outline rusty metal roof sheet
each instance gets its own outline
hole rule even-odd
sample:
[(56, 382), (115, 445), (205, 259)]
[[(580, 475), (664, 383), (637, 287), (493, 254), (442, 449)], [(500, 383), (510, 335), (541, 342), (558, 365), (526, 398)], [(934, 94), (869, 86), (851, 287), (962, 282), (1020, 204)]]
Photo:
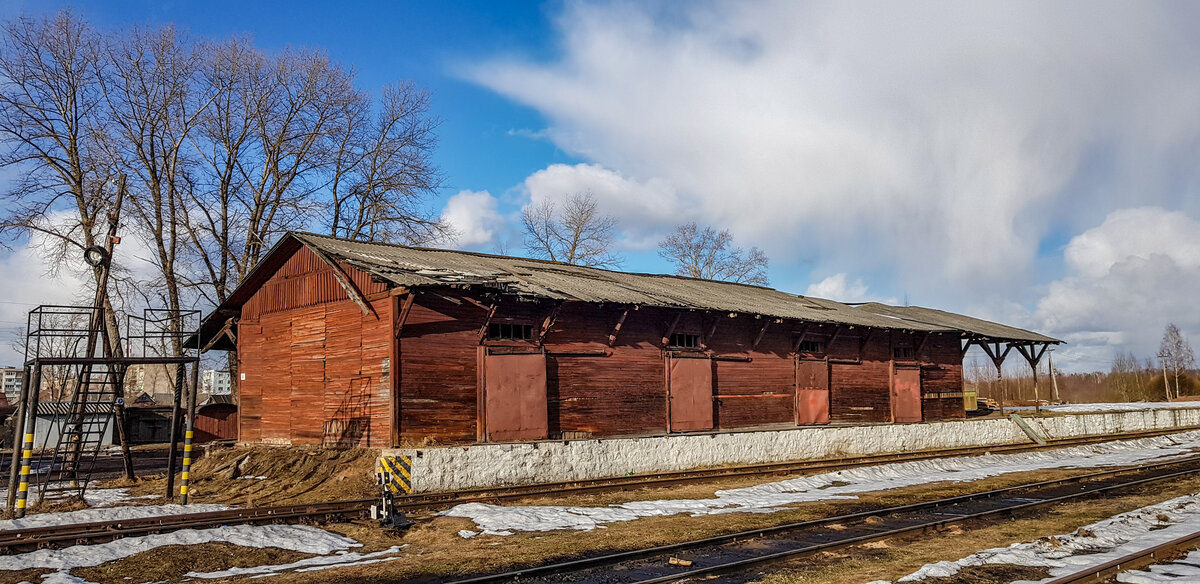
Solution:
[(415, 288), (465, 284), (495, 287), (514, 294), (553, 299), (755, 314), (770, 317), (859, 326), (934, 332), (948, 332), (1020, 342), (1061, 342), (1056, 339), (1009, 326), (937, 310), (914, 307), (893, 307), (880, 304), (850, 305), (828, 300), (797, 295), (765, 287), (668, 275), (632, 273), (569, 265), (551, 261), (346, 240), (306, 233), (290, 233), (304, 245), (397, 286)]

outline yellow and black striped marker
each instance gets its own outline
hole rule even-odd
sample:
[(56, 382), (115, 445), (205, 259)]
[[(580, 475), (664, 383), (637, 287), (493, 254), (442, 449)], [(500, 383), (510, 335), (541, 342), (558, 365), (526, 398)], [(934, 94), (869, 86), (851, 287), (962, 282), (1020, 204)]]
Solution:
[(14, 514), (15, 518), (23, 518), (27, 505), (29, 485), (29, 480), (31, 471), (34, 437), (34, 433), (26, 433), (24, 439), (17, 499)]
[(406, 456), (398, 456), (394, 457), (380, 457), (381, 485), (394, 494), (409, 494), (413, 493), (412, 482), (411, 459)]

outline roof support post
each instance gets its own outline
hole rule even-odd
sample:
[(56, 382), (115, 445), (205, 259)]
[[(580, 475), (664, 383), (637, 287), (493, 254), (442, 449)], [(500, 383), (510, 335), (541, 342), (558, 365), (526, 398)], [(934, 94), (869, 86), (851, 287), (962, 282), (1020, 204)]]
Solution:
[(990, 346), (984, 341), (976, 339), (976, 343), (988, 354), (997, 370), (997, 381), (1000, 385), (1000, 391), (998, 399), (1001, 413), (1004, 414), (1004, 409), (1006, 389), (1003, 383), (1002, 363), (1014, 346), (1010, 343), (1002, 353), (1000, 350), (1000, 343), (994, 343), (994, 347)]
[(1048, 343), (1043, 344), (1040, 351), (1034, 354), (1034, 344), (1024, 345), (1009, 343), (1010, 348), (1015, 347), (1018, 351), (1026, 360), (1031, 368), (1033, 376), (1033, 385), (1035, 401), (1035, 410), (1040, 412), (1040, 400), (1038, 382), (1037, 367), (1050, 344)]

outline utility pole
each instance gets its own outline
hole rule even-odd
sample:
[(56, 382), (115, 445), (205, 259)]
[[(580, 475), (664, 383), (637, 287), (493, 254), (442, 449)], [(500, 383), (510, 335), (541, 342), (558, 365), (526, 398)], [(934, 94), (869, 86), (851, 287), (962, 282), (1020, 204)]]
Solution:
[(1048, 361), (1049, 373), (1052, 383), (1052, 398), (1055, 403), (1061, 402), (1052, 356), (1054, 348), (1050, 347), (1048, 350)]

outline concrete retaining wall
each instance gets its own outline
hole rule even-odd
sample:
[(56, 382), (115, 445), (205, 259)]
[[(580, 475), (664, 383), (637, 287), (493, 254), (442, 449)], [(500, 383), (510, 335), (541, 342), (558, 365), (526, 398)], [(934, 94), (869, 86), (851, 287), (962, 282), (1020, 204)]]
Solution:
[[(581, 440), (384, 450), (383, 456), (407, 455), (412, 458), (413, 491), (424, 492), (590, 479), (728, 465), (751, 464), (977, 446), (1029, 443), (1031, 439), (1010, 419), (986, 419), (916, 424), (810, 427), (783, 430), (639, 438)], [(1024, 418), (1034, 430), (1046, 439), (1054, 439), (1200, 426), (1200, 409), (1168, 409)]]

